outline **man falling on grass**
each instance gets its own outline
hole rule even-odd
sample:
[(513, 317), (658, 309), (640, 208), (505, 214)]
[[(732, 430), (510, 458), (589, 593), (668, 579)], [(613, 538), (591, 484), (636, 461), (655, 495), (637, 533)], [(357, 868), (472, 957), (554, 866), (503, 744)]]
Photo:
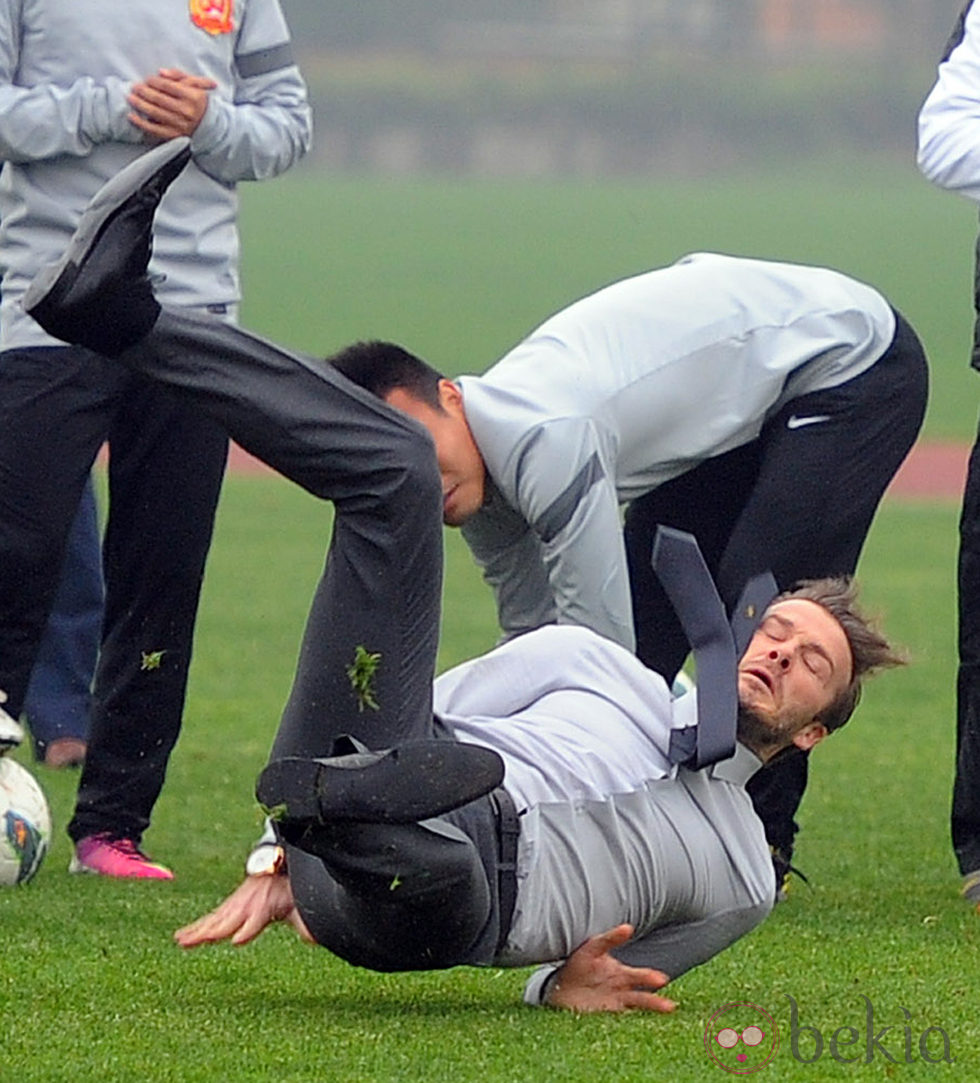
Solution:
[[(516, 811), (515, 899), (510, 907), (495, 834), (487, 841), (479, 799), (446, 809), (453, 799), (446, 780), (428, 782), (429, 763), (412, 763), (406, 743), (383, 757), (350, 755), (313, 761), (275, 758), (260, 779), (258, 793), (266, 805), (280, 805), (279, 833), (286, 843), (284, 865), (269, 877), (248, 877), (219, 908), (176, 933), (184, 948), (226, 939), (242, 945), (279, 919), (352, 963), (378, 970), (429, 969), (464, 964), (518, 966), (545, 962), (525, 987), (525, 1000), (579, 1010), (672, 1009), (674, 1003), (654, 991), (717, 953), (765, 919), (773, 903), (772, 869), (764, 834), (743, 787), (746, 780), (777, 755), (812, 747), (848, 719), (865, 672), (896, 660), (886, 644), (853, 610), (853, 590), (842, 580), (822, 580), (782, 596), (770, 607), (738, 666), (739, 742), (732, 758), (698, 771), (671, 763), (671, 736), (693, 719), (694, 696), (674, 700), (664, 680), (622, 648), (586, 629), (560, 625), (538, 630), (444, 674), (435, 683), (434, 719), (419, 735), (442, 734), (500, 756), (503, 789)], [(392, 745), (380, 716), (370, 717), (372, 749)]]
[[(184, 948), (228, 938), (241, 945), (280, 919), (351, 963), (384, 971), (545, 963), (527, 985), (526, 1000), (581, 1010), (672, 1009), (656, 990), (755, 927), (772, 906), (773, 876), (764, 833), (743, 787), (748, 777), (782, 752), (811, 748), (850, 717), (866, 673), (898, 661), (886, 642), (854, 610), (852, 588), (843, 579), (812, 583), (771, 603), (737, 664), (733, 638), (722, 666), (705, 667), (699, 693), (674, 700), (665, 681), (621, 646), (583, 627), (551, 626), (530, 633), (441, 677), (432, 696), (441, 582), (441, 485), (431, 439), (417, 422), (351, 383), (333, 368), (285, 351), (225, 324), (160, 308), (146, 275), (154, 206), (186, 160), (186, 150), (168, 143), (119, 175), (95, 198), (63, 260), (34, 283), (25, 302), (48, 332), (112, 356), (165, 384), (215, 418), (246, 448), (319, 497), (335, 501), (336, 517), (325, 574), (316, 590), (292, 690), (257, 795), (276, 815), (284, 862), (245, 881), (219, 908), (175, 934)], [(709, 701), (729, 712), (734, 736), (727, 754), (696, 770), (680, 736), (700, 733)], [(713, 616), (725, 618), (716, 594)]]

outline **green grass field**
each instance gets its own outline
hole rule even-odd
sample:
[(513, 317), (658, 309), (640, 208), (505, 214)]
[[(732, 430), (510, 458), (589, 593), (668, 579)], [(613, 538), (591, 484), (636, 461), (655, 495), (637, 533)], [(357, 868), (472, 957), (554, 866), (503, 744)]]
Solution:
[[(279, 479), (232, 477), (226, 487), (205, 588), (184, 731), (146, 843), (150, 852), (176, 867), (174, 883), (121, 883), (66, 876), (69, 845), (63, 833), (78, 776), (38, 770), (57, 820), (53, 850), (33, 885), (0, 893), (2, 927), (0, 1081), (375, 1081), (681, 1081), (725, 1078), (703, 1050), (704, 1023), (723, 1004), (746, 1001), (771, 1011), (781, 1031), (781, 1050), (757, 1078), (776, 1080), (972, 1078), (980, 1062), (980, 1024), (976, 1009), (980, 922), (959, 899), (946, 822), (951, 778), (955, 505), (885, 503), (861, 563), (867, 601), (912, 655), (913, 665), (872, 684), (853, 724), (815, 754), (797, 861), (809, 877), (758, 931), (673, 987), (680, 1009), (671, 1017), (579, 1018), (520, 1006), (524, 972), (472, 971), (387, 977), (358, 971), (276, 929), (241, 951), (223, 945), (185, 955), (170, 943), (171, 931), (217, 903), (239, 879), (242, 857), (260, 824), (251, 793), (285, 698), (311, 589), (319, 573), (330, 523), (329, 510)], [(681, 185), (480, 185), (449, 182), (314, 182), (308, 174), (249, 191), (246, 205), (248, 325), (306, 350), (329, 350), (356, 336), (396, 337), (453, 371), (480, 370), (549, 310), (604, 281), (703, 247), (830, 263), (880, 284), (920, 328), (934, 361), (936, 391), (928, 425), (931, 436), (963, 440), (972, 434), (976, 394), (962, 360), (969, 334), (971, 212), (904, 171), (875, 166), (858, 178), (829, 169), (823, 177), (715, 178)], [(448, 533), (442, 667), (488, 648), (496, 637), (492, 608), (457, 534)], [(835, 1063), (829, 1041), (851, 1026), (860, 1037), (839, 1055), (865, 1057), (866, 996), (873, 1006), (875, 1034), (890, 1025), (870, 1063)], [(803, 1065), (792, 1055), (789, 996), (797, 1002), (801, 1024), (819, 1029), (826, 1047), (818, 1061)], [(955, 1065), (922, 1059), (918, 1037), (930, 1027), (943, 1028)], [(934, 1030), (926, 1051), (941, 1056), (942, 1043)], [(804, 1058), (816, 1052), (812, 1037), (799, 1045)]]

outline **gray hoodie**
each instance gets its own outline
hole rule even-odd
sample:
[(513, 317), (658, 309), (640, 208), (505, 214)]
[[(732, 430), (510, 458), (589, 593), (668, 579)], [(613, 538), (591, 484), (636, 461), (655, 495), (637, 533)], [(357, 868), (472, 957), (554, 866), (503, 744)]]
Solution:
[(147, 146), (142, 132), (127, 120), (129, 87), (170, 66), (217, 81), (205, 114), (191, 141), (194, 160), (166, 194), (155, 220), (154, 253), (151, 269), (161, 300), (179, 306), (234, 305), (240, 300), (236, 182), (274, 177), (294, 164), (311, 146), (311, 116), (304, 82), (293, 59), (288, 27), (276, 0), (71, 0), (0, 0), (0, 271), (3, 275), (0, 314), (0, 349), (53, 343), (20, 308), (20, 298), (36, 271), (61, 255), (91, 195)]

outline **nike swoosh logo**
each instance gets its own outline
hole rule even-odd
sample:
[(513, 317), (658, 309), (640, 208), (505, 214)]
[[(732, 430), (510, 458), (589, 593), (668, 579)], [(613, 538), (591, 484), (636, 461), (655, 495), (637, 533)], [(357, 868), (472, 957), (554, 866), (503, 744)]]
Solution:
[(789, 417), (786, 424), (787, 429), (793, 430), (808, 426), (825, 422), (831, 420), (830, 415), (821, 415), (801, 416), (793, 414)]

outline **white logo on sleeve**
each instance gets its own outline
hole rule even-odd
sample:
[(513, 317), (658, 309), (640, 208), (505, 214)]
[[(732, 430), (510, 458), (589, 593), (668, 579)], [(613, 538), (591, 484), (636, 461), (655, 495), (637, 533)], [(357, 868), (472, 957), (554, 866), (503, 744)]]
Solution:
[(802, 416), (794, 414), (788, 418), (786, 425), (788, 429), (793, 430), (825, 422), (831, 420), (830, 415), (816, 415)]

